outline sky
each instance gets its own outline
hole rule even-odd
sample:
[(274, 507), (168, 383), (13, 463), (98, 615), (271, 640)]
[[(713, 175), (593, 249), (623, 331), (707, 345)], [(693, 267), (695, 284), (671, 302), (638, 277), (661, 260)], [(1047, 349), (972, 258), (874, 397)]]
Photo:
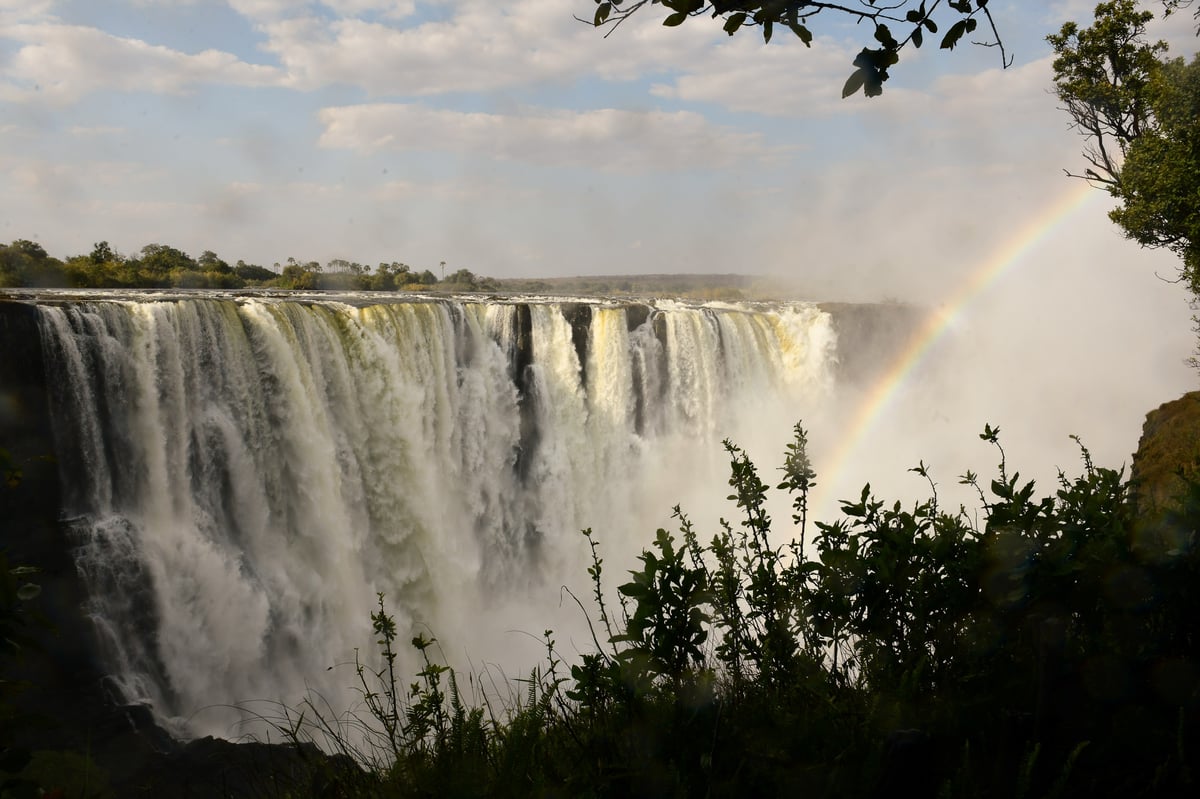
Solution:
[[(765, 45), (755, 29), (730, 38), (708, 17), (666, 29), (660, 8), (646, 8), (607, 37), (573, 17), (592, 14), (592, 0), (309, 0), (0, 0), (0, 239), (31, 238), (59, 257), (86, 252), (100, 239), (129, 254), (152, 242), (262, 264), (345, 258), (369, 264), (397, 260), (425, 269), (441, 263), (495, 277), (666, 272), (742, 272), (794, 275), (818, 298), (853, 298), (868, 281), (872, 293), (902, 299), (924, 296), (955, 275), (960, 261), (998, 244), (1036, 203), (1072, 188), (1061, 169), (1080, 165), (1079, 142), (1049, 94), (1048, 32), (1089, 14), (1086, 2), (996, 3), (994, 13), (1013, 66), (1002, 71), (998, 50), (961, 44), (954, 52), (906, 48), (882, 98), (839, 98), (855, 52), (871, 41), (870, 31), (833, 15), (817, 17), (811, 49), (787, 32)], [(1190, 16), (1180, 14), (1165, 28), (1171, 39), (1194, 50)]]
[[(1082, 168), (1081, 141), (1050, 93), (1052, 57), (1044, 38), (1067, 20), (1091, 21), (1088, 1), (991, 3), (1012, 66), (1002, 69), (999, 50), (962, 43), (953, 51), (905, 48), (881, 98), (839, 98), (855, 53), (872, 40), (868, 29), (825, 14), (814, 21), (811, 49), (784, 31), (766, 45), (752, 28), (730, 38), (707, 17), (666, 29), (660, 8), (647, 8), (607, 36), (574, 18), (594, 13), (590, 0), (0, 0), (0, 240), (33, 239), (59, 258), (88, 252), (101, 239), (127, 255), (152, 242), (267, 265), (297, 260), (402, 261), (418, 269), (459, 268), (494, 277), (692, 272), (785, 275), (814, 300), (897, 300), (955, 307), (944, 347), (961, 358), (895, 397), (936, 416), (955, 402), (972, 428), (1013, 419), (1031, 442), (1081, 432), (1107, 457), (1128, 459), (1145, 410), (1193, 386), (1191, 312), (1169, 253), (1142, 251), (1107, 221), (1105, 195), (1063, 205), (1081, 187), (1063, 172)], [(1190, 12), (1156, 23), (1151, 31), (1184, 57), (1198, 49)], [(962, 287), (1032, 230), (1037, 242), (1012, 257), (979, 292)], [(879, 436), (895, 419), (864, 428)]]

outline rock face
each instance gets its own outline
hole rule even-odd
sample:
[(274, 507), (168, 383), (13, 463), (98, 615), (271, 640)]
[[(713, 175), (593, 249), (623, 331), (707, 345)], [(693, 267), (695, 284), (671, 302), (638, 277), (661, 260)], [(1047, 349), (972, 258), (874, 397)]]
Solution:
[(1189, 392), (1178, 399), (1165, 403), (1147, 414), (1137, 452), (1134, 456), (1131, 475), (1134, 492), (1140, 516), (1145, 517), (1157, 516), (1177, 506), (1186, 491), (1186, 479), (1200, 477), (1200, 392)]
[(24, 681), (25, 689), (0, 693), (0, 711), (12, 710), (19, 723), (0, 731), (0, 752), (18, 750), (34, 755), (21, 776), (44, 788), (81, 796), (85, 784), (89, 796), (255, 797), (269, 795), (319, 795), (331, 779), (344, 779), (362, 773), (344, 759), (324, 757), (313, 748), (260, 744), (240, 744), (210, 739), (181, 743), (156, 726), (147, 707), (116, 705), (97, 657), (93, 625), (78, 612), (86, 595), (75, 566), (65, 526), (59, 523), (60, 491), (36, 308), (25, 303), (0, 301), (0, 442), (6, 474), (0, 474), (0, 547), (11, 565), (35, 566), (41, 594), (29, 604), (46, 622), (34, 629), (36, 644), (15, 654), (0, 650), (0, 679)]
[[(835, 303), (819, 303), (820, 308), (832, 316), (838, 342), (839, 362), (837, 368), (837, 380), (850, 384), (868, 384), (886, 369), (903, 350), (919, 327), (926, 311), (919, 307), (901, 304)], [(853, 353), (853, 357), (842, 358), (840, 353)]]
[(1196, 531), (1188, 520), (1200, 515), (1200, 392), (1191, 392), (1148, 413), (1131, 471), (1131, 496), (1136, 508), (1132, 544), (1146, 561), (1172, 561), (1182, 553), (1190, 551), (1196, 546)]
[(15, 700), (55, 721), (70, 718), (75, 722), (81, 709), (94, 707), (92, 699), (104, 695), (91, 625), (78, 613), (85, 596), (64, 530), (59, 523), (59, 488), (36, 309), (22, 303), (0, 302), (0, 338), (4, 343), (4, 357), (0, 358), (0, 449), (5, 450), (14, 473), (0, 485), (0, 544), (10, 564), (32, 566), (40, 570), (34, 579), (44, 589), (32, 606), (49, 621), (49, 628), (40, 637), (39, 646), (22, 652), (20, 658), (0, 662), (7, 674), (30, 680), (31, 687)]
[[(11, 565), (33, 566), (39, 572), (32, 578), (43, 590), (29, 607), (45, 620), (33, 629), (37, 645), (16, 652), (0, 651), (0, 678), (25, 682), (25, 688), (10, 695), (12, 708), (30, 721), (14, 726), (10, 735), (0, 736), (0, 745), (41, 753), (38, 759), (57, 763), (63, 753), (92, 751), (91, 760), (118, 782), (140, 768), (141, 760), (179, 746), (155, 726), (145, 708), (120, 708), (112, 703), (99, 663), (92, 625), (78, 612), (86, 596), (72, 557), (64, 526), (59, 523), (60, 493), (36, 308), (22, 303), (0, 301), (0, 338), (4, 343), (0, 367), (0, 449), (4, 450), (13, 473), (0, 482), (0, 546)], [(54, 788), (56, 781), (41, 783)], [(46, 778), (35, 774), (38, 783)]]

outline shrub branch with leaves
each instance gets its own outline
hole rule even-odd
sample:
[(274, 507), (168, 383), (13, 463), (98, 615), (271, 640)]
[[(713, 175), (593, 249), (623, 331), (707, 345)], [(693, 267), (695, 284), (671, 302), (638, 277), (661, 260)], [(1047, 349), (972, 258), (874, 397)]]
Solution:
[(986, 426), (980, 437), (1000, 454), (995, 477), (985, 484), (971, 471), (962, 477), (980, 496), (981, 523), (965, 509), (942, 511), (929, 468), (923, 462), (912, 470), (929, 483), (931, 497), (908, 507), (875, 499), (868, 486), (807, 541), (808, 493), (816, 483), (803, 428), (796, 425), (777, 488), (792, 496), (792, 536), (780, 536), (765, 508), (770, 489), (744, 450), (726, 441), (736, 522), (724, 521), (707, 545), (679, 507), (677, 535), (661, 529), (619, 588), (620, 611), (607, 608), (599, 543), (591, 530), (583, 531), (592, 553), (595, 649), (575, 659), (566, 677), (551, 632), (545, 632), (547, 660), (501, 703), (486, 693), (472, 707), (460, 693), (458, 674), (432, 660), (433, 638), (413, 638), (423, 664), (408, 691), (398, 690), (394, 646), (398, 633), (381, 600), (372, 620), (382, 665), (374, 670), (358, 665), (358, 678), (382, 759), (364, 759), (371, 771), (348, 794), (391, 796), (651, 796), (935, 795), (963, 797), (1191, 795), (1200, 754), (1200, 638), (1192, 632), (1200, 607), (1200, 557), (1193, 546), (1200, 521), (1200, 485), (1193, 485), (1179, 508), (1149, 520), (1138, 517), (1121, 472), (1096, 466), (1082, 444), (1083, 474), (1072, 479), (1061, 473), (1055, 493), (1045, 497), (1008, 465), (996, 427)]

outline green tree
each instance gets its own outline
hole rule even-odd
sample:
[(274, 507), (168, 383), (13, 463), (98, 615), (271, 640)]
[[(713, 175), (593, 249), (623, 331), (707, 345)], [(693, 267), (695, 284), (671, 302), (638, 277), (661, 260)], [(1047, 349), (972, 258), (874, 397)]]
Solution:
[(92, 263), (98, 265), (113, 261), (117, 261), (121, 259), (111, 248), (108, 241), (102, 241), (94, 244), (92, 252), (88, 257)]
[(66, 286), (67, 282), (62, 263), (48, 255), (40, 244), (26, 239), (19, 239), (6, 246), (0, 244), (0, 287), (15, 287), (22, 286), (49, 287)]
[(136, 261), (137, 277), (131, 285), (139, 287), (153, 287), (173, 285), (190, 285), (196, 282), (185, 274), (200, 271), (199, 264), (186, 253), (171, 246), (154, 243), (142, 247), (141, 258)]
[(294, 258), (288, 258), (287, 264), (283, 269), (277, 284), (280, 288), (299, 290), (311, 290), (317, 288), (320, 274), (320, 265), (314, 261), (306, 264), (301, 264)]
[(227, 262), (221, 259), (212, 250), (205, 250), (197, 260), (199, 268), (204, 272), (231, 273), (233, 270)]
[(254, 281), (260, 283), (277, 279), (279, 275), (278, 273), (259, 265), (247, 264), (242, 260), (238, 260), (233, 272), (245, 281)]
[(898, 62), (900, 50), (911, 43), (914, 48), (921, 48), (927, 34), (939, 34), (940, 25), (946, 27), (940, 40), (940, 49), (953, 49), (964, 37), (977, 29), (980, 17), (985, 18), (994, 38), (980, 44), (999, 47), (1003, 67), (1010, 64), (986, 0), (920, 0), (919, 4), (905, 0), (841, 3), (804, 0), (634, 0), (594, 0), (596, 8), (591, 20), (592, 25), (615, 27), (647, 5), (660, 5), (669, 12), (662, 23), (669, 27), (678, 26), (691, 17), (708, 15), (722, 20), (723, 29), (730, 35), (750, 27), (760, 27), (764, 42), (769, 42), (777, 28), (787, 28), (808, 47), (815, 37), (811, 28), (821, 14), (839, 15), (860, 23), (867, 23), (873, 34), (873, 46), (864, 47), (852, 62), (855, 68), (843, 87), (842, 96), (847, 97), (862, 90), (867, 97), (880, 96), (890, 68)]
[(28, 258), (22, 253), (11, 246), (0, 246), (0, 288), (6, 288), (24, 286), (27, 278)]
[(478, 278), (474, 273), (467, 269), (459, 269), (445, 278), (443, 282), (453, 284), (470, 287), (474, 287), (478, 283)]
[(136, 267), (113, 250), (106, 240), (94, 244), (92, 251), (87, 255), (78, 255), (68, 258), (64, 265), (67, 285), (78, 288), (95, 287), (120, 287), (137, 285)]
[(1054, 62), (1055, 94), (1086, 141), (1083, 154), (1089, 165), (1081, 174), (1067, 173), (1106, 190), (1122, 204), (1109, 214), (1127, 236), (1145, 246), (1167, 248), (1181, 257), (1181, 278), (1196, 297), (1200, 294), (1200, 58), (1164, 60), (1167, 44), (1146, 39), (1146, 27), (1154, 13), (1139, 9), (1133, 0), (1115, 0), (1096, 5), (1094, 24), (1086, 29), (1068, 21), (1057, 34), (1047, 37), (1057, 56)]
[(319, 281), (319, 287), (323, 289), (338, 290), (365, 290), (370, 288), (371, 279), (366, 267), (362, 264), (344, 259), (332, 259), (327, 265)]
[(332, 259), (328, 264), (326, 270), (326, 274), (349, 274), (359, 276), (363, 275), (367, 273), (367, 268), (359, 263), (338, 258), (340, 259)]
[(378, 291), (390, 291), (398, 289), (409, 282), (411, 268), (405, 264), (397, 262), (382, 262), (377, 265), (375, 272), (370, 278), (370, 289)]
[(1144, 246), (1168, 248), (1181, 258), (1183, 275), (1192, 293), (1200, 297), (1200, 56), (1194, 56), (1189, 64), (1178, 58), (1164, 63), (1155, 72), (1148, 89), (1149, 103), (1158, 124), (1138, 138), (1129, 149), (1122, 170), (1122, 206), (1111, 213), (1111, 217), (1130, 237)]
[(1121, 186), (1121, 165), (1132, 143), (1154, 124), (1149, 101), (1149, 84), (1168, 45), (1161, 41), (1151, 43), (1146, 40), (1146, 26), (1153, 18), (1153, 12), (1139, 10), (1133, 0), (1116, 0), (1096, 5), (1094, 25), (1085, 29), (1072, 21), (1064, 24), (1059, 33), (1046, 37), (1057, 55), (1053, 65), (1056, 95), (1071, 118), (1072, 124), (1085, 138), (1084, 158), (1089, 164), (1082, 175), (1072, 175), (1090, 180), (1119, 194)]
[(11, 248), (20, 252), (37, 261), (45, 260), (49, 257), (44, 248), (39, 243), (24, 239), (18, 239), (10, 245)]

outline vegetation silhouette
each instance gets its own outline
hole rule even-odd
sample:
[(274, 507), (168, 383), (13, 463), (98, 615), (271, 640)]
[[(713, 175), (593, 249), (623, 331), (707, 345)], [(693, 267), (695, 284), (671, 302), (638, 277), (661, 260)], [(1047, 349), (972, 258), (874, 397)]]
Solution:
[[(981, 19), (986, 20), (992, 37), (976, 44), (999, 48), (1001, 65), (1007, 68), (1011, 63), (986, 0), (922, 0), (918, 3), (900, 0), (885, 3), (868, 0), (848, 3), (774, 0), (594, 0), (596, 8), (591, 19), (583, 20), (597, 27), (608, 27), (610, 34), (627, 19), (647, 6), (660, 5), (669, 12), (661, 24), (668, 27), (679, 26), (692, 17), (707, 16), (721, 20), (723, 29), (730, 37), (741, 31), (758, 27), (765, 43), (769, 43), (776, 29), (788, 29), (807, 47), (811, 47), (814, 37), (812, 29), (823, 14), (838, 16), (869, 25), (873, 35), (874, 47), (864, 47), (853, 60), (854, 70), (843, 85), (842, 98), (848, 97), (861, 91), (868, 97), (880, 96), (892, 66), (898, 63), (901, 50), (909, 45), (920, 49), (927, 35), (942, 33), (939, 49), (952, 50), (967, 35), (975, 32)], [(948, 28), (939, 32), (939, 22)], [(889, 23), (898, 29), (894, 35)]]
[(1095, 466), (1081, 444), (1083, 472), (1042, 496), (1006, 464), (997, 429), (987, 425), (980, 436), (1000, 453), (996, 475), (986, 482), (970, 471), (960, 479), (979, 493), (979, 514), (944, 510), (926, 465), (912, 469), (929, 481), (930, 498), (907, 508), (877, 500), (868, 487), (830, 523), (817, 522), (807, 542), (807, 494), (817, 483), (798, 424), (776, 489), (791, 495), (791, 530), (782, 531), (765, 510), (770, 487), (743, 450), (726, 441), (735, 520), (723, 521), (707, 543), (680, 508), (676, 532), (659, 530), (610, 605), (598, 538), (590, 530), (593, 649), (567, 667), (547, 630), (545, 660), (504, 703), (464, 697), (458, 674), (431, 659), (433, 639), (413, 638), (425, 664), (406, 691), (394, 668), (398, 632), (382, 598), (373, 616), (381, 667), (355, 665), (367, 714), (356, 721), (356, 737), (341, 736), (315, 703), (286, 716), (285, 737), (298, 743), (314, 739), (344, 756), (325, 780), (356, 796), (846, 796), (1063, 797), (1192, 795), (1198, 758), (1200, 647), (1193, 622), (1200, 607), (1200, 560), (1193, 545), (1200, 514), (1200, 484), (1191, 481), (1177, 501), (1142, 516), (1122, 472)]

